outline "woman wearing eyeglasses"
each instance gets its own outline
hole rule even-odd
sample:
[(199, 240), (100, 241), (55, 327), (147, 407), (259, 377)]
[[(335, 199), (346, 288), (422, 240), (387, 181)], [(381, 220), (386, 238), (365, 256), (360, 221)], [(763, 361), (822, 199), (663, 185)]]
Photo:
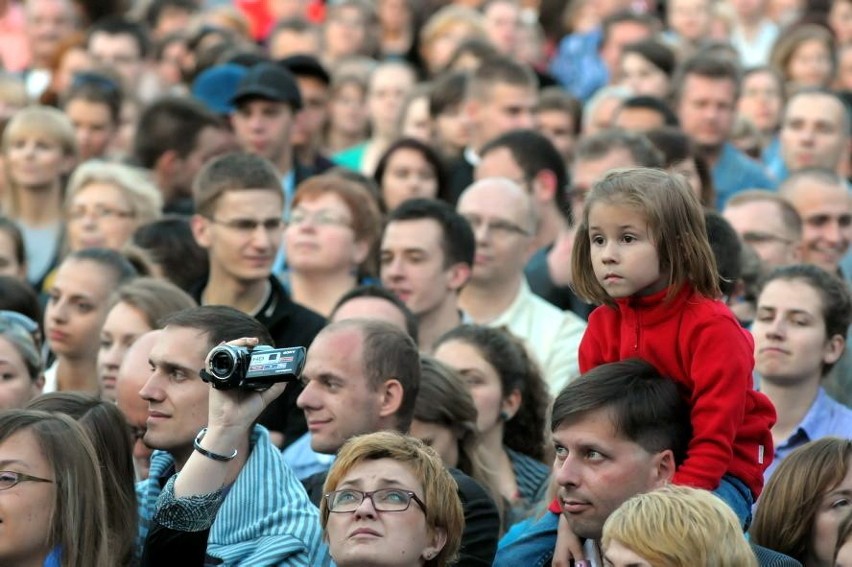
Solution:
[(386, 431), (354, 437), (343, 446), (329, 472), (324, 488), (325, 496), (321, 503), (320, 517), (332, 559), (338, 567), (361, 565), (383, 565), (397, 567), (418, 566), (443, 567), (451, 562), (459, 548), (464, 522), (463, 513), (455, 482), (436, 453), (418, 440), (393, 432)]
[(357, 286), (361, 277), (369, 275), (370, 259), (380, 231), (380, 216), (376, 200), (365, 188), (336, 174), (326, 174), (310, 178), (299, 186), (292, 203), (285, 233), (285, 241), (290, 291), (294, 301), (327, 317), (341, 296)]
[(71, 177), (67, 189), (65, 210), (67, 215), (66, 236), (68, 249), (72, 252), (88, 248), (100, 247), (119, 251), (129, 242), (136, 228), (161, 216), (162, 197), (159, 191), (141, 170), (123, 164), (98, 161), (89, 161), (79, 166)]
[(0, 490), (0, 565), (41, 565), (48, 567), (105, 567), (119, 564), (110, 556), (106, 527), (106, 507), (101, 481), (101, 474), (94, 448), (81, 427), (69, 417), (37, 411), (12, 410), (0, 413)]
[(38, 331), (38, 325), (27, 317), (18, 313), (0, 311), (0, 378), (0, 410), (4, 410), (23, 407), (26, 403), (41, 393), (44, 383), (43, 363), (38, 346), (32, 334)]

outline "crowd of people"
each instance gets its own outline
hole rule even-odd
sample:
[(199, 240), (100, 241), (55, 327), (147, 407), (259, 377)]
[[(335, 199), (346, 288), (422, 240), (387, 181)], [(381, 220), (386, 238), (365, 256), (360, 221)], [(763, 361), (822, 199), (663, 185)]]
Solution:
[[(0, 3), (0, 510), (0, 565), (62, 567), (173, 565), (471, 567), (534, 565), (613, 567), (761, 566), (850, 567), (852, 561), (852, 262), (852, 0), (765, 0), (271, 0), (223, 2), (208, 0), (10, 0)], [(210, 386), (211, 350), (224, 344), (249, 354), (259, 347), (304, 347), (303, 367), (290, 379), (260, 388)]]

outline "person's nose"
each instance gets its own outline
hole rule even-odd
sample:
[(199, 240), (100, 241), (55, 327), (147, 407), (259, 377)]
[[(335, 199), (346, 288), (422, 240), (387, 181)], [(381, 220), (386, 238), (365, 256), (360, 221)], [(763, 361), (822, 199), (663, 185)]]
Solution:
[(562, 462), (557, 460), (554, 466), (554, 478), (559, 486), (566, 487), (572, 487), (580, 485), (580, 468), (573, 455), (569, 454)]
[(372, 518), (376, 516), (377, 512), (374, 506), (372, 498), (365, 495), (362, 501), (357, 508), (353, 512), (356, 518)]
[(616, 243), (610, 241), (601, 246), (601, 259), (603, 263), (608, 265), (617, 264), (619, 259)]

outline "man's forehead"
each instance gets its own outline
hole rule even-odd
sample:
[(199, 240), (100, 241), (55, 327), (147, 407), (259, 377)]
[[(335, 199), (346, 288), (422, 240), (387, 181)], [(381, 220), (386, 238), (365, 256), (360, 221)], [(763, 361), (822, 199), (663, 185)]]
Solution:
[(822, 120), (833, 124), (837, 123), (840, 119), (844, 109), (841, 102), (834, 97), (823, 93), (806, 93), (798, 96), (788, 103), (785, 115), (787, 120)]
[(394, 220), (389, 222), (382, 236), (381, 250), (408, 249), (417, 249), (432, 253), (441, 251), (441, 241), (443, 234), (440, 224), (436, 220), (429, 218), (420, 219)]
[(578, 186), (589, 187), (604, 177), (607, 172), (612, 169), (626, 167), (633, 167), (637, 166), (635, 159), (627, 148), (618, 147), (612, 149), (602, 156), (590, 159), (586, 159), (580, 158), (575, 161), (572, 170), (572, 176), (573, 184)]

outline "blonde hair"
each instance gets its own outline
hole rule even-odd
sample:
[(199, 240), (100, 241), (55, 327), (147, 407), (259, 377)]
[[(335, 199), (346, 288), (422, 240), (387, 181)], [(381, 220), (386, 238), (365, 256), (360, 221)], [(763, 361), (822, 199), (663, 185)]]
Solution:
[(138, 225), (142, 225), (157, 219), (161, 216), (163, 201), (162, 195), (155, 185), (141, 169), (122, 164), (96, 160), (90, 160), (77, 167), (70, 179), (66, 191), (66, 209), (69, 211), (77, 194), (93, 183), (103, 183), (111, 185), (119, 189), (129, 204), (135, 220)]
[(427, 47), (441, 36), (447, 33), (455, 26), (462, 25), (468, 28), (465, 38), (467, 40), (475, 38), (487, 39), (487, 33), (484, 22), (484, 17), (480, 12), (465, 6), (454, 4), (450, 4), (435, 12), (425, 23), (420, 32), (420, 40), (422, 45)]
[[(20, 138), (27, 136), (43, 137), (59, 145), (64, 156), (74, 159), (77, 155), (77, 147), (74, 127), (69, 118), (61, 111), (55, 108), (33, 104), (16, 112), (9, 121), (3, 133), (0, 143), (0, 150), (4, 156), (8, 154), (11, 145)], [(20, 205), (19, 186), (10, 178), (8, 165), (4, 173), (9, 191), (4, 198), (7, 214), (13, 217), (17, 216)]]
[(582, 220), (576, 235), (572, 256), (573, 286), (577, 294), (587, 301), (614, 306), (614, 301), (595, 277), (592, 261), (589, 228), (589, 211), (598, 202), (632, 207), (645, 217), (650, 238), (657, 249), (661, 273), (666, 275), (669, 289), (665, 299), (670, 300), (689, 282), (700, 295), (713, 299), (720, 296), (719, 279), (715, 258), (709, 244), (702, 206), (686, 181), (682, 176), (648, 168), (614, 169), (592, 187), (587, 197)]
[(736, 515), (722, 500), (708, 491), (682, 486), (669, 485), (653, 491), (637, 495), (624, 502), (606, 521), (603, 527), (602, 546), (605, 551), (613, 541), (617, 541), (657, 567), (689, 567), (695, 565), (702, 565), (718, 567), (757, 567), (757, 561), (741, 529)]
[[(460, 546), (464, 520), (464, 516), (457, 485), (435, 451), (418, 440), (393, 431), (383, 431), (354, 437), (344, 444), (329, 472), (323, 490), (324, 495), (334, 491), (347, 474), (357, 465), (368, 460), (391, 459), (407, 466), (424, 488), (422, 499), (425, 505), (426, 523), (430, 530), (440, 528), (446, 532), (446, 543), (437, 555), (424, 563), (428, 567), (444, 567), (452, 562)], [(326, 529), (330, 513), (327, 500), (323, 497), (320, 507), (320, 520), (327, 540), (328, 536)]]

